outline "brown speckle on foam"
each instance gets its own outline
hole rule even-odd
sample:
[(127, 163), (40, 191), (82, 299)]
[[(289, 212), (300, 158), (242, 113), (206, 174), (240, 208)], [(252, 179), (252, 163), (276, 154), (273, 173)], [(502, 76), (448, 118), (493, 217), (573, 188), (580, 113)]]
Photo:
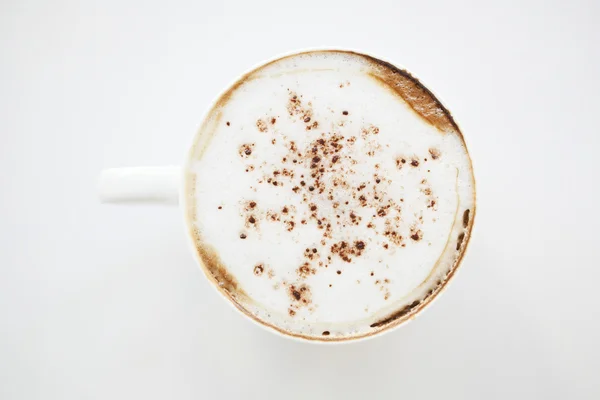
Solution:
[(261, 276), (263, 274), (264, 270), (264, 265), (260, 264), (255, 266), (253, 272), (254, 270), (254, 275), (259, 276)]
[(304, 279), (308, 277), (309, 275), (313, 275), (316, 273), (316, 269), (312, 268), (308, 262), (304, 262), (296, 271), (296, 272), (300, 279)]
[[(332, 254), (336, 254), (337, 255), (344, 261), (349, 263), (353, 260), (348, 256), (354, 253), (353, 252), (352, 248), (348, 245), (348, 243), (344, 241), (340, 241), (340, 242), (335, 243), (331, 246), (330, 250)], [(342, 272), (337, 272), (340, 273)]]
[(398, 169), (402, 169), (403, 165), (406, 164), (406, 159), (402, 157), (398, 157), (397, 159), (396, 157), (396, 165)]
[(253, 143), (248, 143), (240, 146), (238, 153), (242, 158), (246, 158), (250, 156), (252, 154), (255, 144)]
[(379, 128), (375, 126), (371, 125), (367, 126), (368, 127), (363, 128), (361, 132), (363, 137), (366, 137), (370, 135), (377, 135), (379, 132)]
[[(403, 239), (404, 239), (402, 235), (392, 227), (392, 222), (390, 221), (386, 221), (386, 229), (383, 234), (391, 243), (397, 246), (401, 246), (405, 243), (403, 243)], [(389, 248), (389, 244), (385, 243), (383, 248), (388, 249)]]
[(262, 119), (258, 119), (256, 122), (256, 126), (259, 131), (262, 132), (266, 132), (268, 129), (267, 123), (263, 120)]
[(415, 228), (411, 230), (411, 233), (410, 238), (414, 241), (420, 241), (423, 237), (423, 233), (422, 231)]
[[(310, 123), (313, 111), (312, 110), (312, 104), (309, 102), (305, 107), (300, 97), (294, 92), (288, 90), (288, 95), (289, 95), (287, 107), (288, 112), (290, 116), (298, 117), (306, 124)], [(312, 129), (312, 125), (307, 125), (306, 128), (308, 130)]]
[(305, 284), (297, 285), (291, 284), (288, 290), (288, 294), (292, 301), (293, 301), (292, 306), (304, 306), (310, 304), (312, 300), (311, 297), (311, 293), (309, 287)]
[(290, 232), (294, 229), (296, 224), (295, 221), (289, 220), (288, 220), (285, 222), (287, 226), (287, 231)]
[(440, 151), (436, 148), (430, 148), (429, 151), (430, 154), (432, 159), (435, 160), (437, 160), (441, 155)]
[(278, 213), (271, 210), (268, 210), (266, 216), (267, 220), (269, 220), (273, 222), (278, 222), (281, 220), (279, 215)]
[(257, 220), (255, 216), (253, 215), (249, 215), (246, 220), (246, 227), (249, 228), (256, 227), (257, 225)]
[(433, 211), (437, 211), (437, 199), (433, 194), (432, 189), (429, 183), (428, 183), (427, 179), (423, 179), (422, 178), (420, 191), (426, 196), (425, 203), (427, 208)]

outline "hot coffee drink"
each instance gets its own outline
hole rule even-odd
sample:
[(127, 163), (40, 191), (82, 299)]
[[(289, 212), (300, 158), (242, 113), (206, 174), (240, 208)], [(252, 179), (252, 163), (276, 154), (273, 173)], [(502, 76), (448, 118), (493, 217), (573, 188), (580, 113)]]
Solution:
[(259, 67), (243, 77), (218, 98), (197, 135), (186, 168), (184, 207), (199, 260), (220, 291), (240, 310), (262, 324), (289, 335), (318, 340), (347, 340), (371, 335), (410, 319), (436, 296), (457, 269), (469, 239), (475, 212), (475, 186), (470, 158), (461, 133), (447, 109), (414, 76), (390, 64), (362, 54), (343, 51), (315, 51), (288, 56)]

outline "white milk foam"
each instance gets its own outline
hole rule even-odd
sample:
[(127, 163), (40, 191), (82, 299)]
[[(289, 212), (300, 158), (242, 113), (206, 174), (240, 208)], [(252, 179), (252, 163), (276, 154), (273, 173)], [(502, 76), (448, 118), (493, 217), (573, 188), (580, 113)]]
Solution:
[(390, 71), (359, 54), (332, 51), (307, 53), (286, 57), (255, 70), (223, 96), (209, 114), (198, 135), (188, 163), (186, 208), (200, 259), (208, 276), (217, 281), (219, 288), (236, 306), (262, 323), (287, 334), (318, 340), (337, 340), (367, 336), (407, 319), (436, 295), (459, 263), (470, 233), (475, 205), (474, 183), (470, 160), (460, 132), (451, 126), (434, 126), (400, 95), (376, 76)]

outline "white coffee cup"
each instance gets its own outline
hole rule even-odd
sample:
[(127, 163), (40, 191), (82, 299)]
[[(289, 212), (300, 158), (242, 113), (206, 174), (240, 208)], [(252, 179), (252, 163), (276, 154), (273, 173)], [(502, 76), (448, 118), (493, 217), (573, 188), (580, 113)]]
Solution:
[[(397, 327), (412, 319), (420, 312), (427, 307), (446, 286), (450, 279), (454, 274), (460, 263), (465, 252), (472, 228), (475, 214), (475, 189), (471, 163), (461, 132), (448, 111), (429, 90), (424, 87), (418, 80), (404, 70), (398, 68), (393, 65), (362, 53), (344, 50), (337, 50), (329, 49), (327, 50), (309, 50), (300, 52), (296, 52), (283, 56), (279, 56), (273, 59), (263, 63), (244, 74), (239, 78), (219, 95), (204, 117), (202, 127), (195, 139), (187, 157), (183, 162), (184, 166), (152, 167), (117, 168), (104, 170), (101, 174), (99, 182), (99, 189), (100, 199), (105, 202), (121, 202), (125, 203), (148, 202), (154, 202), (171, 204), (175, 205), (180, 204), (183, 212), (184, 221), (192, 247), (192, 251), (196, 256), (198, 262), (209, 279), (213, 283), (215, 288), (228, 299), (230, 304), (234, 305), (237, 310), (262, 326), (267, 328), (272, 331), (282, 334), (287, 337), (293, 337), (310, 341), (329, 342), (344, 342), (364, 338), (372, 337), (381, 333), (390, 331), (392, 328)], [(399, 276), (408, 279), (417, 272), (425, 275), (413, 279), (418, 279), (418, 282), (423, 281), (418, 285), (413, 285), (399, 298), (395, 299), (393, 304), (386, 305), (385, 302), (389, 297), (393, 297), (389, 292), (389, 287), (384, 285), (383, 281), (389, 281), (380, 273), (388, 273), (390, 265), (387, 265), (388, 270), (381, 268), (377, 270), (377, 274), (381, 275), (381, 279), (376, 279), (375, 272), (371, 271), (370, 273), (364, 271), (357, 267), (350, 273), (356, 273), (352, 280), (357, 282), (357, 285), (361, 284), (361, 281), (372, 280), (378, 287), (382, 293), (385, 292), (384, 300), (378, 297), (376, 301), (372, 299), (368, 300), (366, 304), (370, 305), (376, 302), (375, 310), (371, 311), (366, 307), (364, 312), (364, 316), (366, 325), (362, 326), (361, 323), (354, 321), (358, 311), (341, 310), (341, 306), (337, 306), (341, 313), (346, 313), (343, 315), (352, 315), (352, 322), (345, 325), (334, 318), (325, 320), (325, 316), (330, 314), (336, 297), (328, 294), (322, 298), (327, 298), (328, 300), (310, 307), (298, 308), (301, 306), (290, 305), (289, 311), (289, 315), (275, 318), (271, 317), (271, 313), (275, 314), (275, 311), (269, 311), (265, 306), (253, 306), (241, 299), (240, 293), (238, 293), (237, 280), (240, 278), (246, 284), (251, 286), (255, 283), (250, 283), (249, 278), (245, 277), (246, 272), (241, 273), (239, 269), (230, 269), (227, 263), (220, 260), (214, 262), (220, 264), (217, 271), (209, 265), (212, 261), (207, 261), (206, 254), (203, 250), (199, 250), (199, 235), (195, 227), (195, 221), (191, 221), (191, 214), (196, 215), (196, 210), (199, 206), (195, 196), (191, 187), (195, 187), (197, 183), (190, 184), (190, 176), (196, 177), (196, 173), (192, 174), (190, 171), (195, 168), (194, 163), (198, 156), (197, 152), (198, 143), (205, 140), (207, 125), (214, 125), (214, 114), (216, 109), (224, 110), (231, 104), (231, 99), (238, 89), (253, 79), (256, 85), (260, 85), (264, 74), (269, 74), (270, 84), (272, 84), (274, 79), (281, 79), (283, 83), (290, 83), (291, 81), (281, 77), (293, 73), (295, 74), (300, 73), (293, 68), (301, 68), (297, 66), (303, 63), (313, 63), (307, 65), (318, 66), (309, 71), (327, 71), (325, 78), (318, 74), (318, 79), (329, 79), (337, 73), (330, 68), (325, 68), (331, 65), (339, 65), (343, 62), (347, 62), (347, 59), (351, 67), (355, 68), (353, 63), (360, 64), (360, 73), (364, 72), (365, 68), (369, 68), (369, 74), (373, 75), (377, 84), (386, 86), (386, 90), (395, 90), (394, 95), (398, 97), (398, 102), (409, 106), (406, 112), (406, 116), (394, 122), (382, 122), (382, 126), (393, 126), (398, 123), (400, 127), (404, 127), (404, 123), (399, 121), (406, 121), (406, 123), (418, 130), (430, 129), (433, 132), (439, 131), (440, 141), (450, 151), (455, 151), (454, 149), (460, 147), (461, 149), (456, 151), (459, 162), (451, 161), (447, 164), (440, 164), (447, 161), (439, 161), (440, 153), (438, 149), (440, 146), (429, 147), (429, 153), (425, 153), (425, 157), (416, 155), (396, 156), (397, 172), (390, 167), (386, 171), (384, 166), (385, 174), (382, 175), (382, 179), (389, 181), (388, 187), (397, 186), (399, 181), (404, 184), (409, 181), (415, 182), (413, 190), (407, 189), (407, 196), (416, 199), (413, 201), (427, 201), (420, 206), (423, 210), (418, 218), (416, 213), (414, 213), (415, 209), (411, 209), (406, 205), (396, 201), (393, 206), (389, 202), (388, 208), (382, 207), (382, 212), (383, 216), (372, 214), (372, 221), (376, 221), (379, 217), (384, 218), (387, 213), (385, 210), (396, 207), (398, 211), (397, 224), (400, 224), (400, 221), (410, 217), (400, 216), (403, 211), (408, 207), (415, 216), (415, 222), (409, 227), (405, 228), (411, 230), (403, 236), (401, 235), (396, 236), (396, 232), (393, 232), (394, 238), (389, 237), (390, 229), (390, 219), (385, 221), (387, 231), (379, 235), (374, 234), (366, 235), (369, 239), (364, 242), (360, 241), (354, 241), (361, 251), (354, 251), (352, 258), (356, 259), (365, 247), (371, 251), (374, 252), (371, 261), (375, 260), (378, 256), (380, 264), (385, 257), (394, 260), (413, 260), (416, 265), (420, 265), (412, 270), (405, 271)], [(445, 243), (441, 243), (442, 239), (437, 239), (436, 235), (428, 244), (432, 248), (436, 248), (438, 242), (440, 242), (439, 249), (435, 255), (437, 258), (439, 252), (439, 257), (433, 266), (429, 267), (421, 267), (419, 261), (419, 255), (428, 251), (425, 243), (421, 241), (423, 233), (420, 227), (428, 225), (432, 227), (436, 226), (435, 223), (438, 223), (438, 218), (443, 224), (446, 219), (449, 227), (446, 229), (447, 239)], [(272, 286), (276, 288), (283, 287), (290, 297), (293, 304), (295, 300), (301, 300), (306, 302), (301, 291), (308, 290), (308, 286), (304, 285), (307, 278), (304, 273), (302, 277), (293, 282), (289, 279), (289, 271), (282, 273), (282, 278)], [(441, 176), (439, 186), (443, 190), (448, 189), (443, 182), (448, 180), (447, 177), (456, 175), (456, 183), (454, 185), (456, 189), (456, 200), (452, 198), (453, 194), (449, 195), (447, 199), (442, 196), (439, 199), (431, 194), (431, 187), (435, 186), (435, 177), (432, 184), (426, 180), (435, 175)], [(291, 129), (292, 124), (304, 123), (307, 124), (307, 120), (314, 123), (311, 119), (316, 120), (316, 116), (313, 117), (312, 111), (310, 111), (310, 117), (305, 117), (306, 114), (302, 114), (302, 118), (298, 119), (297, 110), (290, 110), (289, 116), (285, 115), (284, 118), (278, 116), (280, 124), (284, 124), (283, 119), (286, 118), (290, 119), (289, 124), (286, 128)], [(323, 238), (321, 241), (322, 247), (317, 251), (314, 247), (314, 254), (319, 256), (326, 251), (333, 251), (327, 259), (331, 260), (331, 254), (335, 253), (339, 255), (339, 248), (338, 244), (331, 241), (327, 243)], [(351, 129), (349, 128), (344, 128), (344, 124), (349, 125), (354, 122), (358, 123), (359, 119), (352, 120), (352, 117), (347, 117), (349, 112), (344, 110), (340, 121), (331, 131), (336, 130)], [(262, 305), (267, 302), (271, 292), (265, 292), (265, 285), (261, 283), (254, 286), (252, 290), (256, 293), (260, 292)], [(443, 210), (445, 206), (450, 210), (456, 209), (455, 214), (447, 213), (449, 216), (445, 219), (433, 213), (439, 207)], [(375, 143), (378, 149), (381, 147), (379, 142), (385, 144), (385, 129), (382, 128), (382, 133), (370, 143)], [(258, 135), (263, 134), (268, 134), (268, 130), (272, 129), (275, 130), (275, 122), (276, 118), (273, 118), (273, 126), (258, 126), (260, 133), (252, 133)], [(355, 86), (364, 91), (368, 94), (370, 89), (369, 83), (362, 83), (363, 81), (357, 79)], [(335, 117), (328, 117), (329, 113), (320, 119), (328, 123), (337, 117), (332, 108), (330, 100), (328, 108)], [(379, 128), (368, 125), (366, 130), (362, 128), (364, 134), (363, 141), (368, 144), (367, 134), (369, 129), (376, 129), (376, 135), (379, 131)], [(273, 304), (285, 303), (291, 301), (285, 295), (277, 294), (273, 294), (273, 296), (279, 296), (279, 303), (275, 300)], [(249, 128), (248, 124), (239, 128), (233, 127), (231, 131), (231, 135), (241, 135), (240, 131), (234, 129), (246, 129), (245, 136)], [(314, 125), (306, 125), (307, 135), (312, 134), (317, 130), (316, 124)], [(366, 297), (373, 296), (373, 289), (366, 289), (361, 292), (356, 289), (351, 290), (357, 290), (357, 293), (370, 293)], [(408, 252), (412, 250), (404, 250), (407, 242), (416, 249), (412, 254)], [(251, 252), (244, 253), (245, 250), (240, 250), (245, 260), (251, 258), (250, 254), (256, 254)], [(363, 227), (358, 227), (352, 232), (372, 232)], [(386, 157), (394, 151), (394, 144), (388, 154), (384, 152), (387, 150), (382, 150), (382, 157)], [(345, 87), (347, 82), (348, 87), (350, 87), (350, 81), (345, 81), (339, 84), (340, 89)], [(243, 199), (236, 198), (232, 204), (241, 204), (242, 200), (248, 200), (244, 197)], [(287, 88), (287, 92), (294, 94), (290, 101), (296, 102), (296, 94)], [(394, 286), (395, 282), (392, 280), (391, 286), (397, 289), (403, 287), (401, 283)], [(397, 249), (389, 249), (388, 243), (397, 245)], [(309, 248), (305, 249), (309, 253), (310, 261), (314, 259)], [(344, 292), (339, 292), (337, 296), (341, 296), (349, 291), (346, 287)], [(256, 268), (260, 267), (261, 275), (263, 271), (263, 263), (254, 267)], [(259, 234), (256, 239), (257, 246), (261, 245)], [(223, 127), (224, 121), (220, 121), (221, 124), (219, 129), (223, 130), (228, 129)], [(300, 320), (300, 316), (296, 316), (295, 313), (303, 313), (303, 320)], [(246, 242), (240, 242), (239, 246), (243, 247), (248, 245)], [(321, 137), (326, 137), (332, 133), (321, 133)], [(228, 230), (230, 223), (223, 226), (223, 230)], [(218, 213), (215, 215), (220, 215), (216, 209), (211, 209), (211, 213)], [(303, 161), (299, 159), (299, 163), (292, 166), (299, 169), (298, 165)], [(371, 223), (369, 229), (375, 230), (375, 225)], [(426, 168), (426, 162), (432, 165), (431, 169)], [(260, 125), (264, 122), (260, 118), (256, 125)], [(353, 104), (344, 98), (344, 104)], [(412, 148), (410, 143), (401, 146)], [(378, 196), (376, 191), (374, 199), (381, 200)], [(229, 214), (236, 216), (237, 209)], [(304, 248), (304, 246), (299, 244), (294, 244), (295, 247), (300, 247)], [(356, 308), (358, 303), (363, 304), (359, 301), (351, 306)], [(323, 269), (323, 276), (330, 273)], [(278, 138), (286, 136), (281, 136), (281, 132), (273, 133), (279, 135)], [(385, 220), (381, 219), (380, 226), (383, 226)], [(300, 202), (296, 204), (299, 208), (303, 207)], [(246, 239), (246, 234), (242, 233), (242, 239)], [(428, 133), (432, 138), (436, 138), (434, 134)], [(346, 229), (346, 224), (342, 229), (339, 222), (340, 230)], [(272, 160), (275, 164), (279, 163), (279, 160)], [(436, 232), (441, 228), (431, 228)], [(305, 196), (304, 202), (308, 204), (311, 201), (307, 201)], [(384, 250), (379, 249), (383, 242)], [(341, 275), (341, 271), (338, 269), (336, 274)], [(275, 276), (275, 272), (272, 271), (268, 273)], [(391, 256), (387, 256), (391, 252), (396, 252)], [(314, 274), (316, 269), (309, 269)], [(322, 307), (315, 312), (315, 307)], [(363, 200), (363, 206), (365, 206), (367, 201)], [(335, 260), (342, 262), (336, 259), (331, 262), (332, 267)], [(318, 278), (322, 281), (329, 278)], [(422, 136), (418, 136), (418, 140), (422, 140)], [(272, 139), (274, 147), (276, 139)], [(364, 123), (364, 118), (362, 118), (360, 123)], [(261, 137), (257, 136), (258, 140), (263, 140)], [(288, 141), (287, 147), (289, 147), (289, 139), (284, 139)], [(388, 178), (393, 175), (398, 178)], [(295, 243), (300, 243), (297, 237)], [(336, 288), (338, 287), (339, 279), (336, 283)], [(225, 125), (230, 126), (229, 120)], [(370, 214), (369, 210), (363, 215)], [(352, 94), (345, 97), (352, 98)], [(398, 232), (400, 232), (400, 225), (398, 225)], [(333, 284), (329, 284), (329, 288), (332, 288)], [(273, 68), (278, 68), (273, 73)], [(361, 114), (359, 109), (356, 114)], [(233, 161), (226, 165), (234, 164)], [(452, 168), (457, 168), (455, 173)], [(223, 248), (218, 251), (223, 253)], [(400, 251), (405, 251), (404, 256)], [(321, 292), (326, 291), (326, 289), (321, 289)], [(312, 126), (314, 130), (309, 132)], [(324, 254), (322, 260), (326, 260)], [(232, 186), (237, 183), (231, 182)], [(301, 72), (306, 71), (304, 67)], [(354, 95), (357, 99), (361, 97)], [(351, 261), (345, 260), (347, 264)], [(345, 66), (339, 69), (344, 70)], [(421, 178), (421, 175), (428, 178)], [(379, 96), (384, 96), (380, 92)], [(324, 154), (328, 154), (327, 149)], [(360, 156), (366, 160), (365, 156)], [(257, 163), (257, 168), (261, 168)], [(378, 184), (381, 179), (377, 179)], [(404, 203), (404, 198), (400, 200)], [(450, 216), (455, 219), (450, 220)], [(398, 277), (397, 281), (402, 281)], [(275, 310), (278, 306), (273, 306)], [(320, 310), (330, 310), (326, 312)], [(307, 192), (309, 197), (312, 195)], [(212, 126), (211, 129), (217, 129)], [(422, 216), (425, 212), (425, 218)], [(242, 278), (238, 275), (244, 275)], [(362, 279), (353, 279), (357, 277)], [(329, 267), (328, 263), (325, 268)], [(343, 283), (348, 286), (347, 282)], [(355, 72), (359, 70), (351, 70)], [(417, 137), (414, 133), (413, 137)], [(251, 154), (249, 150), (247, 154)], [(207, 205), (201, 207), (209, 207)], [(456, 250), (452, 249), (456, 246)], [(322, 266), (322, 262), (318, 263)], [(430, 268), (424, 270), (422, 268)], [(368, 79), (364, 82), (369, 82)], [(397, 143), (392, 141), (392, 144)], [(253, 164), (252, 169), (255, 169)], [(345, 171), (344, 174), (349, 174)], [(337, 215), (338, 219), (341, 216)], [(355, 76), (351, 74), (348, 76)], [(315, 167), (313, 163), (312, 168)], [(306, 264), (308, 268), (308, 261)], [(363, 275), (356, 275), (358, 273)], [(313, 311), (306, 311), (307, 309)], [(267, 102), (272, 100), (266, 100)], [(393, 179), (396, 179), (393, 183)], [(231, 219), (226, 221), (232, 221)]]

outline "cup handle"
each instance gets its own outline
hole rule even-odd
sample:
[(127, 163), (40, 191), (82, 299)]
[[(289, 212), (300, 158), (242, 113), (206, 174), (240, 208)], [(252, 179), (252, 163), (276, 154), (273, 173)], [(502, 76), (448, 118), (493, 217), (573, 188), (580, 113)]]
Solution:
[(175, 166), (164, 166), (162, 167), (147, 167), (113, 168), (103, 170), (100, 175), (98, 185), (98, 194), (101, 202), (106, 203), (149, 203), (178, 204), (179, 200), (179, 194), (182, 181), (182, 172), (181, 167)]

